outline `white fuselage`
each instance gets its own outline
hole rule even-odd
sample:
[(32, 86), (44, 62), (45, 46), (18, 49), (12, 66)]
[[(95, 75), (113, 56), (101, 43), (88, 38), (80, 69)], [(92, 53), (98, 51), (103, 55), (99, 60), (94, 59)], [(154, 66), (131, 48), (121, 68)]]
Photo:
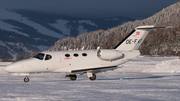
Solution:
[[(137, 57), (139, 55), (139, 51), (123, 52), (122, 52), (115, 50), (101, 50), (102, 54), (101, 55), (106, 57), (107, 59), (108, 57), (108, 55), (105, 54), (110, 54), (109, 56), (111, 56), (114, 54), (120, 55), (118, 56), (120, 57), (113, 60), (112, 61), (113, 57), (109, 57), (109, 60), (104, 60), (97, 56), (98, 52), (98, 50), (78, 50), (76, 51), (65, 51), (47, 52), (40, 52), (44, 54), (44, 58), (42, 60), (32, 57), (28, 59), (23, 60), (18, 62), (16, 62), (8, 66), (6, 69), (8, 72), (17, 73), (30, 73), (49, 72), (62, 72), (70, 75), (73, 70), (81, 70), (97, 68), (110, 67), (119, 65), (129, 60), (130, 59)], [(45, 60), (45, 58), (47, 55), (51, 55), (52, 57), (51, 59), (47, 60)], [(66, 55), (68, 54), (69, 56), (67, 57)]]

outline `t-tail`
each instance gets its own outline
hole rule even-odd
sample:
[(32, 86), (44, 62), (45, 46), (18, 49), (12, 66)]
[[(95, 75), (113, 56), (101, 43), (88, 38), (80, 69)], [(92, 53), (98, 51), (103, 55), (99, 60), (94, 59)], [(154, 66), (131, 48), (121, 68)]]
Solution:
[(128, 35), (124, 38), (125, 39), (121, 41), (114, 49), (119, 50), (127, 51), (134, 50), (138, 50), (140, 46), (148, 34), (150, 30), (158, 28), (167, 28), (165, 27), (156, 27), (153, 25), (149, 26), (141, 26), (137, 27)]

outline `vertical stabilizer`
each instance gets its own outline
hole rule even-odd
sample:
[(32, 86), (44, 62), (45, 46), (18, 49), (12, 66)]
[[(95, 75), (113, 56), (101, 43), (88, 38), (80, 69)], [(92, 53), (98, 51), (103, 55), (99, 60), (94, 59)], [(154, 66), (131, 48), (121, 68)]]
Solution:
[(119, 43), (114, 49), (119, 50), (123, 50), (127, 51), (132, 50), (138, 50), (140, 45), (142, 44), (142, 43), (146, 37), (150, 30), (157, 28), (166, 28), (164, 27), (154, 27), (154, 25), (150, 25), (152, 26), (140, 26), (135, 28), (130, 34), (126, 36), (126, 38)]

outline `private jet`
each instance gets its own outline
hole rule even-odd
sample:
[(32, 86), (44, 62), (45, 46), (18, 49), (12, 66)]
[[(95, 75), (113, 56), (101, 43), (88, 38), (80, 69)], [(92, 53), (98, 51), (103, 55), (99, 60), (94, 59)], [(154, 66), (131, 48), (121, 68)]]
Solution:
[(140, 53), (138, 49), (147, 35), (150, 30), (158, 28), (167, 28), (165, 27), (155, 27), (154, 25), (151, 25), (147, 26), (141, 26), (137, 27), (129, 34), (113, 49), (99, 49), (85, 50), (65, 51), (57, 51), (45, 52), (41, 52), (30, 58), (13, 63), (9, 65), (5, 68), (5, 70), (13, 75), (21, 75), (25, 76), (24, 81), (25, 83), (29, 82), (30, 79), (27, 77), (31, 74), (42, 73), (50, 73), (48, 72), (57, 73), (65, 73), (66, 77), (70, 77), (70, 80), (75, 81), (77, 78), (77, 74), (81, 75), (86, 74), (89, 79), (91, 80), (95, 80), (96, 78), (96, 74), (101, 72), (105, 72), (111, 70), (111, 71), (117, 69), (122, 64), (134, 58), (139, 57)]

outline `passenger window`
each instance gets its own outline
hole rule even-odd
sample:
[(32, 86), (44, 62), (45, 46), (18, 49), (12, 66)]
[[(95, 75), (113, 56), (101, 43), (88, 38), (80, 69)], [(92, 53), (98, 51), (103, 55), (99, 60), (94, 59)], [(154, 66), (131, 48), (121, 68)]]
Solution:
[(65, 54), (66, 57), (70, 57), (70, 54)]
[(45, 60), (49, 60), (53, 57), (52, 56), (47, 54)]
[(82, 56), (87, 56), (87, 54), (85, 53), (83, 53)]
[(44, 55), (46, 55), (42, 53), (38, 53), (38, 54), (32, 57), (42, 60), (44, 59)]
[(78, 57), (79, 55), (76, 53), (75, 52), (74, 57)]

